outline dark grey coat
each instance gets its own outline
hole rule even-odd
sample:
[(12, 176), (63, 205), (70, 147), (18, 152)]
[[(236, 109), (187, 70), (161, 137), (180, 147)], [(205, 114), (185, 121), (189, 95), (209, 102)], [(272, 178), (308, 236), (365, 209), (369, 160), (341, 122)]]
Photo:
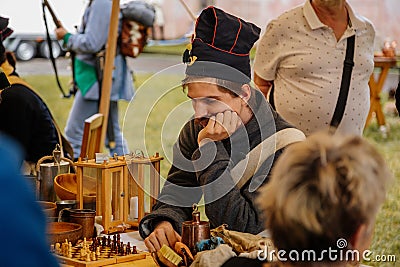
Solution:
[(197, 141), (198, 133), (203, 128), (192, 120), (187, 123), (181, 131), (177, 142), (174, 147), (173, 158), (173, 163), (158, 201), (154, 206), (152, 212), (141, 220), (139, 227), (140, 234), (144, 239), (152, 232), (156, 223), (165, 220), (170, 221), (177, 232), (181, 233), (182, 221), (192, 220), (192, 203), (198, 203), (204, 194), (206, 214), (210, 223), (210, 227), (214, 228), (222, 224), (228, 224), (229, 229), (253, 234), (261, 232), (264, 228), (264, 222), (260, 212), (255, 203), (258, 186), (268, 181), (271, 167), (276, 158), (281, 154), (281, 150), (266, 160), (252, 178), (242, 189), (238, 189), (233, 182), (229, 170), (241, 160), (245, 158), (246, 154), (263, 140), (280, 130), (292, 127), (273, 110), (258, 91), (253, 91), (254, 101), (253, 117), (245, 126), (238, 129), (231, 137), (221, 141), (207, 143), (199, 149)]

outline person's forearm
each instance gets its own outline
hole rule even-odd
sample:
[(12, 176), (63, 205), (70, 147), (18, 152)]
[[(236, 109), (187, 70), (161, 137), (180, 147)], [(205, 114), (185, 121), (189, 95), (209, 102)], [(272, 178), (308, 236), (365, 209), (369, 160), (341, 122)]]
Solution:
[(259, 76), (255, 73), (254, 74), (254, 82), (260, 91), (267, 97), (268, 94), (273, 84), (273, 81), (269, 81), (265, 80)]

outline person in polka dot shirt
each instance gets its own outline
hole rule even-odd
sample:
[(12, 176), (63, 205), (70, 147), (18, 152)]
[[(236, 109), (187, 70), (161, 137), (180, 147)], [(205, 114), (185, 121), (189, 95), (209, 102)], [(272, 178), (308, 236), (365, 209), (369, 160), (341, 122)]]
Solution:
[(283, 118), (300, 129), (307, 135), (329, 126), (337, 103), (340, 87), (347, 42), (348, 37), (355, 35), (355, 41), (354, 66), (351, 78), (349, 92), (342, 120), (338, 127), (339, 132), (350, 134), (362, 134), (370, 106), (370, 96), (368, 82), (374, 67), (373, 54), (375, 30), (371, 22), (365, 18), (357, 14), (345, 0), (308, 0), (302, 5), (294, 8), (284, 13), (269, 23), (264, 34), (259, 41), (254, 62), (254, 82), (267, 98), (272, 84), (274, 84), (273, 100), (277, 111)]

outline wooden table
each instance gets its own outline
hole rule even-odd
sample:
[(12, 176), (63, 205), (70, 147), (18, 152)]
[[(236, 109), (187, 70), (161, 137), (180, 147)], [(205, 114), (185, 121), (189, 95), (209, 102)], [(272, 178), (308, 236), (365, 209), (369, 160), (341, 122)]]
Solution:
[[(150, 254), (149, 253), (145, 259), (143, 259), (129, 262), (114, 264), (110, 265), (106, 265), (106, 266), (113, 267), (157, 267), (157, 265), (154, 261)], [(72, 265), (64, 264), (60, 264), (61, 267), (75, 267)]]
[(372, 118), (372, 114), (375, 113), (377, 118), (378, 124), (381, 128), (381, 126), (385, 127), (386, 123), (380, 100), (380, 94), (387, 76), (390, 69), (391, 68), (396, 66), (397, 61), (395, 57), (374, 57), (374, 68), (380, 68), (381, 70), (378, 77), (376, 81), (374, 73), (371, 74), (369, 82), (370, 92), (370, 108), (368, 116), (366, 122), (366, 126), (369, 124)]

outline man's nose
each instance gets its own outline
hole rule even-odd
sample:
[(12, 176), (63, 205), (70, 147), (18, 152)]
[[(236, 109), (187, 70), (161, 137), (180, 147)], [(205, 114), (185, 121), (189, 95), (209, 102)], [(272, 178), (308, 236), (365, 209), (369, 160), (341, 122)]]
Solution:
[(207, 117), (207, 105), (203, 103), (200, 101), (192, 101), (193, 108), (195, 112), (195, 118)]

